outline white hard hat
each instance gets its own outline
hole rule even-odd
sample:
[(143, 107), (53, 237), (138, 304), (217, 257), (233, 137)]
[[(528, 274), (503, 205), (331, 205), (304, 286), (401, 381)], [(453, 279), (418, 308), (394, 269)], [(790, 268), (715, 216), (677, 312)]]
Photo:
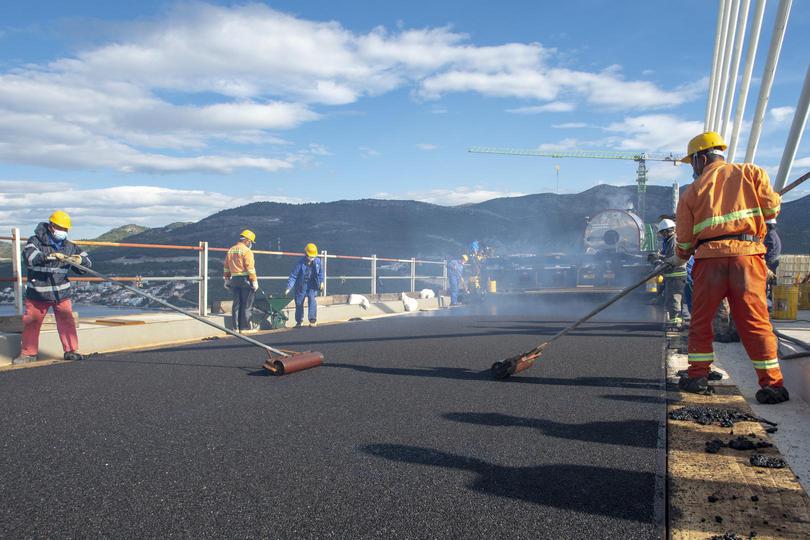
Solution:
[(660, 232), (669, 229), (674, 229), (676, 225), (674, 221), (670, 219), (664, 219), (659, 222), (658, 227), (658, 232)]

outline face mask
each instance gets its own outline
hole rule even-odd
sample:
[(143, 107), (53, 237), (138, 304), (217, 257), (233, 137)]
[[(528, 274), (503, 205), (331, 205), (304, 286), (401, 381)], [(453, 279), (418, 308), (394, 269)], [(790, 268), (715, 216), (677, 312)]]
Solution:
[(66, 231), (55, 229), (51, 233), (54, 238), (58, 241), (62, 241), (66, 239), (68, 235), (68, 232)]

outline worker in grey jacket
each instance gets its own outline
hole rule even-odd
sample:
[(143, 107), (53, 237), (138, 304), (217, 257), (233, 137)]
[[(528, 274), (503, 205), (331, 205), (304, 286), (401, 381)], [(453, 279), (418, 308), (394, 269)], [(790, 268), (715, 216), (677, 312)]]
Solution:
[[(684, 264), (673, 268), (669, 268), (664, 275), (664, 300), (667, 313), (667, 323), (668, 327), (679, 329), (684, 325), (684, 316), (688, 317), (688, 309), (684, 303), (683, 298), (686, 285), (687, 276), (686, 261)], [(665, 218), (658, 223), (658, 232), (662, 239), (662, 245), (660, 255), (661, 261), (673, 260), (675, 253), (675, 221)]]

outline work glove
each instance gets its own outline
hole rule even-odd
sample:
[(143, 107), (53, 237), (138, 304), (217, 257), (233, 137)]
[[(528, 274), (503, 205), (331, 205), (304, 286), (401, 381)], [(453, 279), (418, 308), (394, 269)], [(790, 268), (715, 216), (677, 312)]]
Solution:
[(767, 281), (771, 282), (777, 280), (777, 275), (769, 268), (766, 269), (767, 273)]
[(662, 261), (671, 267), (675, 268), (686, 264), (688, 261), (679, 257), (678, 255), (674, 255)]
[(289, 296), (291, 291), (290, 288), (286, 288), (288, 289), (285, 289), (284, 294), (285, 297)]
[(254, 292), (258, 290), (259, 286), (258, 281), (256, 280), (252, 281), (251, 282), (251, 288), (252, 288)]
[(319, 291), (322, 292), (324, 291), (325, 286), (326, 285), (322, 282), (319, 287)]
[(82, 262), (82, 257), (79, 255), (70, 255), (72, 256), (67, 256), (64, 260), (72, 264), (76, 265), (80, 265)]
[(49, 254), (46, 258), (46, 260), (51, 261), (64, 261), (67, 257), (64, 253), (58, 252), (54, 252)]
[(227, 278), (224, 279), (224, 283), (223, 285), (226, 290), (230, 290), (231, 286), (231, 280)]

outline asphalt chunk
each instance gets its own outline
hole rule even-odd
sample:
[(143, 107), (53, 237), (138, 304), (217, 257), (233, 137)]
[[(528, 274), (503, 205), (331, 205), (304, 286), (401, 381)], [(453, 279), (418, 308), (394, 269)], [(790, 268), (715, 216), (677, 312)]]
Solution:
[(787, 466), (784, 460), (780, 458), (758, 454), (752, 454), (749, 459), (749, 461), (752, 466), (766, 468), (783, 468)]

